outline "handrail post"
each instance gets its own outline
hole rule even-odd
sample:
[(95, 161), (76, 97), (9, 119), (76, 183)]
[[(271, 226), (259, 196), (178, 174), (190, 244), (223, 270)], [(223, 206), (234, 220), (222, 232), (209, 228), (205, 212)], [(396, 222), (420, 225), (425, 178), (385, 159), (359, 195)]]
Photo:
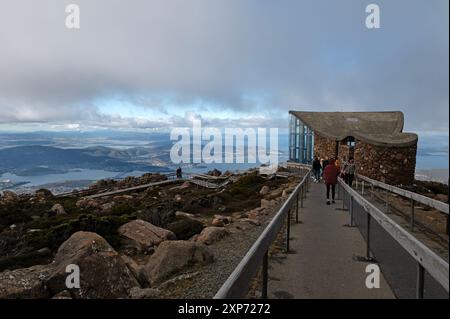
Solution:
[(299, 222), (299, 195), (297, 191), (296, 200), (296, 224), (300, 223)]
[(301, 191), (301, 197), (300, 195), (301, 199), (301, 208), (304, 208), (304, 193), (303, 195), (304, 191), (303, 186), (302, 184), (300, 191)]
[(389, 207), (388, 196), (388, 192), (386, 189), (385, 194), (385, 208), (387, 215), (389, 212)]
[(310, 186), (310, 176), (311, 175), (307, 174), (306, 183), (306, 192), (309, 192)]
[(287, 224), (286, 241), (286, 253), (289, 253), (290, 247), (290, 227), (291, 221), (290, 223), (291, 213), (291, 209), (288, 210), (287, 219)]
[(342, 198), (340, 197), (341, 191), (341, 185), (339, 181), (337, 184), (337, 200), (339, 200)]
[(262, 276), (262, 291), (261, 298), (263, 299), (267, 299), (268, 285), (268, 251), (266, 251), (263, 259)]
[(414, 232), (415, 214), (415, 203), (414, 199), (411, 198), (411, 215), (410, 226), (411, 232)]
[(419, 262), (417, 265), (417, 274), (416, 293), (416, 298), (419, 299), (423, 299), (424, 297), (424, 268)]
[(362, 190), (362, 195), (364, 196), (365, 185), (365, 181), (363, 179), (362, 182), (362, 187), (361, 192)]
[(370, 247), (370, 231), (371, 217), (370, 213), (367, 212), (366, 231), (366, 260), (369, 261), (373, 258), (371, 258)]
[(344, 187), (342, 190), (342, 210), (345, 210), (345, 205), (346, 193)]
[(352, 197), (350, 193), (349, 196), (350, 194), (350, 225), (352, 228), (353, 224), (353, 218), (354, 202), (353, 195)]
[(374, 184), (371, 184), (371, 198), (373, 201), (374, 197)]

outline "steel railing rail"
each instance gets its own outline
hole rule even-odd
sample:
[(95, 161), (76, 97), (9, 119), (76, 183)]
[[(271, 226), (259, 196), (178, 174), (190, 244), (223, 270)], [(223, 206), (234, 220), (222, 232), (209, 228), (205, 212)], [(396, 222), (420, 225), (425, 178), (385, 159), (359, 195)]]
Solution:
[(282, 227), (287, 216), (288, 223), (286, 241), (286, 250), (289, 251), (290, 214), (295, 202), (296, 214), (296, 219), (298, 222), (298, 212), (300, 197), (302, 202), (308, 191), (309, 187), (311, 171), (311, 167), (304, 167), (309, 170), (305, 175), (302, 180), (297, 186), (256, 241), (216, 294), (213, 299), (238, 299), (244, 297), (248, 290), (252, 281), (257, 273), (258, 269), (262, 266), (263, 271), (262, 276), (262, 299), (267, 298), (267, 288), (268, 252), (269, 248), (276, 238)]
[(391, 192), (414, 201), (436, 209), (443, 213), (449, 215), (449, 206), (448, 204), (416, 193), (394, 186), (375, 180), (369, 178), (365, 176), (358, 174), (354, 177), (377, 187)]
[[(417, 263), (417, 279), (416, 294), (417, 298), (423, 298), (424, 286), (423, 282), (424, 278), (424, 269), (449, 293), (449, 264), (443, 259), (422, 243), (407, 231), (400, 226), (369, 201), (339, 178), (339, 185), (350, 197), (350, 202), (349, 206), (350, 214), (350, 225), (353, 225), (353, 216), (354, 202), (360, 205), (367, 214), (367, 233), (370, 234), (370, 220), (373, 219), (399, 244), (407, 251), (409, 255), (415, 259)], [(366, 256), (370, 258), (370, 238), (368, 235)]]

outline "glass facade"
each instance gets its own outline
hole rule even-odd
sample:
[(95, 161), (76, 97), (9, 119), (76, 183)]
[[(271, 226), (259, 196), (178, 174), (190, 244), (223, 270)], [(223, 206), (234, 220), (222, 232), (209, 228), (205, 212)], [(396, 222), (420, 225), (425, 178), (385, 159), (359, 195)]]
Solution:
[(306, 164), (311, 164), (313, 160), (313, 152), (314, 146), (313, 131), (294, 115), (290, 114), (289, 133), (289, 157), (290, 161)]

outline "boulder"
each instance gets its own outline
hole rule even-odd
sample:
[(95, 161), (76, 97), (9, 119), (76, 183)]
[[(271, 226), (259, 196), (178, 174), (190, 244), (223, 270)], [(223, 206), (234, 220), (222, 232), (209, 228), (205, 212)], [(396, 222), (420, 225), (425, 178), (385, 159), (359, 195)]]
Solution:
[(71, 291), (65, 290), (57, 294), (52, 297), (52, 299), (72, 299), (70, 292)]
[(55, 204), (51, 209), (51, 211), (57, 215), (58, 216), (63, 215), (67, 215), (67, 214), (64, 208), (61, 204)]
[(11, 191), (9, 191), (5, 190), (4, 192), (3, 190), (3, 196), (1, 197), (1, 201), (5, 203), (11, 203), (17, 201), (19, 198), (17, 194)]
[(114, 196), (113, 199), (115, 201), (119, 201), (117, 202), (132, 200), (133, 198), (133, 196), (129, 195), (117, 195), (119, 196)]
[(36, 191), (35, 194), (36, 197), (45, 199), (49, 199), (53, 198), (53, 195), (51, 191), (47, 189), (40, 189)]
[(261, 202), (260, 207), (263, 208), (269, 208), (271, 206), (271, 202), (270, 201), (265, 199), (261, 199)]
[(108, 244), (104, 238), (95, 233), (79, 231), (75, 233), (59, 247), (54, 262), (54, 269), (46, 282), (47, 286), (53, 295), (57, 294), (67, 289), (66, 284), (66, 279), (69, 273), (66, 272), (66, 267), (72, 264), (77, 265), (80, 269), (80, 289), (72, 288), (71, 293), (72, 297), (77, 299), (82, 298), (94, 299), (101, 298), (119, 298), (128, 296), (128, 291), (133, 287), (138, 286), (138, 283), (131, 273), (118, 253)]
[(245, 213), (245, 217), (247, 218), (256, 219), (260, 217), (261, 215), (265, 214), (265, 209), (264, 209), (260, 207), (249, 211)]
[(165, 241), (159, 245), (154, 255), (151, 256), (148, 263), (144, 266), (143, 271), (146, 278), (150, 285), (153, 286), (162, 282), (182, 270), (195, 265), (203, 265), (211, 263), (214, 261), (214, 256), (207, 246), (200, 243), (189, 241)]
[(211, 223), (212, 226), (215, 227), (224, 227), (225, 225), (222, 220), (214, 218)]
[(187, 240), (193, 236), (200, 233), (204, 227), (203, 223), (197, 220), (187, 217), (183, 216), (179, 216), (174, 219), (176, 220), (165, 226), (166, 228), (174, 233), (177, 239), (182, 240)]
[(46, 288), (45, 282), (51, 273), (51, 266), (38, 265), (29, 268), (19, 269), (0, 273), (0, 299), (42, 299), (51, 297), (50, 293)]
[(259, 193), (263, 196), (269, 193), (270, 189), (268, 186), (263, 186), (260, 191)]
[(145, 285), (146, 284), (146, 280), (142, 275), (142, 271), (141, 271), (143, 266), (139, 264), (133, 259), (130, 257), (126, 255), (121, 255), (121, 257), (124, 262), (133, 275), (141, 285)]
[(141, 220), (134, 220), (121, 226), (118, 230), (119, 234), (123, 237), (125, 244), (130, 244), (134, 247), (143, 252), (149, 251), (153, 247), (158, 245), (162, 242), (166, 240), (173, 240), (177, 238), (174, 233), (168, 230), (155, 226), (148, 222)]
[(158, 289), (146, 288), (133, 287), (130, 291), (128, 296), (132, 299), (155, 299), (160, 295), (160, 291)]
[(225, 228), (221, 227), (206, 227), (199, 235), (196, 239), (197, 242), (199, 242), (203, 243), (207, 245), (210, 245), (220, 240), (229, 234), (229, 233)]
[(92, 199), (86, 199), (84, 198), (77, 201), (76, 204), (77, 207), (83, 209), (95, 209), (99, 207), (99, 203)]
[(109, 203), (105, 203), (100, 206), (101, 211), (103, 214), (107, 214), (111, 213), (111, 212), (115, 205), (115, 202), (107, 202)]
[(218, 215), (214, 215), (214, 217), (211, 223), (213, 225), (211, 226), (219, 227), (223, 227), (233, 222), (233, 221), (232, 217), (228, 216)]

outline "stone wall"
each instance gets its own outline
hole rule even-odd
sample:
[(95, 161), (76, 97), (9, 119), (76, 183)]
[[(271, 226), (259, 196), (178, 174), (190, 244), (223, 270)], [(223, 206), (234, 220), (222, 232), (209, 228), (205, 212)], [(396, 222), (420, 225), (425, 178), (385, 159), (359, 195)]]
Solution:
[[(370, 144), (357, 140), (354, 150), (354, 156), (357, 168), (357, 172), (370, 178), (392, 185), (409, 185), (413, 184), (415, 177), (415, 173), (417, 145), (405, 147), (383, 147)], [(334, 140), (328, 139), (314, 132), (314, 156), (321, 158), (327, 158), (334, 157), (336, 144)], [(349, 146), (339, 143), (339, 151), (338, 156), (341, 161), (345, 158), (348, 158), (350, 154)]]
[(327, 159), (326, 158), (334, 157), (335, 155), (336, 142), (333, 140), (323, 137), (316, 133), (314, 133), (314, 156), (316, 156), (320, 159), (321, 158)]
[(406, 147), (387, 147), (375, 146), (361, 141), (357, 141), (355, 149), (355, 158), (357, 170), (359, 173), (373, 179), (392, 185), (410, 185), (414, 183), (416, 161), (417, 145), (418, 144)]
[[(336, 141), (329, 139), (318, 134), (314, 132), (314, 156), (316, 156), (320, 159), (321, 158), (325, 158), (323, 159), (335, 157), (336, 149)], [(341, 144), (339, 141), (338, 158), (342, 161), (345, 157), (347, 160), (350, 154), (350, 150), (349, 146), (345, 144)]]

